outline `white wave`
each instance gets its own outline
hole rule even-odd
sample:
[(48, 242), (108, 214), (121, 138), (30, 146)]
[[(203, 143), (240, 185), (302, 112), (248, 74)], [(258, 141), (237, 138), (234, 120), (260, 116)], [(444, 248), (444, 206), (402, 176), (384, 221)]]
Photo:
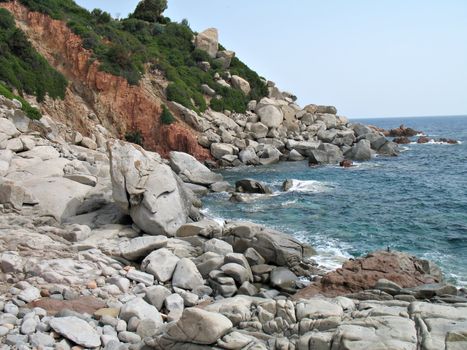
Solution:
[(409, 144), (430, 145), (456, 145), (463, 144), (463, 142), (461, 141), (457, 141), (457, 143), (451, 143), (440, 141), (435, 141), (437, 140), (430, 139), (429, 141), (425, 143), (412, 142)]
[(414, 136), (418, 137), (426, 137), (427, 135), (422, 132), (423, 133), (419, 133)]
[(307, 192), (318, 193), (331, 191), (335, 187), (329, 183), (317, 181), (315, 180), (300, 180), (292, 179), (292, 186), (289, 190), (289, 192)]
[(225, 223), (225, 219), (221, 217), (213, 215), (210, 209), (208, 208), (204, 208), (200, 210), (200, 213), (204, 215), (207, 218), (216, 222), (222, 227), (224, 227)]

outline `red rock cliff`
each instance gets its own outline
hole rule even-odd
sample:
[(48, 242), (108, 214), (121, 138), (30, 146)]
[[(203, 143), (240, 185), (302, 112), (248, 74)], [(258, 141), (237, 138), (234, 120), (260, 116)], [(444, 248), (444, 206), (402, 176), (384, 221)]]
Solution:
[(92, 126), (85, 111), (93, 111), (103, 125), (118, 137), (122, 137), (127, 131), (140, 130), (145, 140), (145, 148), (159, 152), (165, 157), (170, 150), (177, 150), (192, 154), (199, 159), (206, 159), (211, 157), (209, 151), (198, 145), (195, 132), (181, 121), (168, 126), (160, 124), (161, 104), (163, 100), (161, 93), (151, 86), (150, 82), (142, 80), (138, 86), (129, 85), (126, 79), (105, 72), (99, 71), (99, 62), (90, 60), (93, 53), (83, 47), (81, 38), (73, 33), (63, 21), (55, 20), (46, 15), (36, 12), (32, 12), (16, 1), (8, 3), (1, 3), (0, 6), (5, 8), (13, 14), (19, 26), (24, 30), (35, 47), (49, 62), (53, 66), (62, 73), (72, 82), (64, 101), (50, 101), (42, 106), (43, 110), (55, 118), (84, 133), (92, 133)]

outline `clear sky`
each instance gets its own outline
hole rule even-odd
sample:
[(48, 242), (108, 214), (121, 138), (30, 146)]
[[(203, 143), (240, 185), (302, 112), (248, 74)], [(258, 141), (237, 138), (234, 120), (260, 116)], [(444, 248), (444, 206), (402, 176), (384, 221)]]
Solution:
[[(300, 105), (311, 103), (336, 105), (340, 114), (355, 117), (446, 115), (467, 114), (467, 0), (271, 0), (168, 0), (169, 8), (165, 14), (177, 22), (186, 17), (194, 31), (201, 31), (209, 27), (219, 28), (221, 43), (227, 48), (236, 51), (238, 57), (263, 76), (276, 82), (280, 89), (292, 92), (298, 96)], [(77, 0), (79, 4), (90, 9), (97, 7), (124, 18), (135, 9), (138, 0), (116, 1), (112, 0)]]

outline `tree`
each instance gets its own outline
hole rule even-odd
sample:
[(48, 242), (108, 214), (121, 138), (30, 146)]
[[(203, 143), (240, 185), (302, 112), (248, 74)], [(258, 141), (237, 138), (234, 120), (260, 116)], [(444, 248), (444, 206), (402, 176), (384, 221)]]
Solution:
[(150, 22), (157, 22), (161, 18), (163, 13), (167, 8), (167, 0), (142, 0), (137, 6), (134, 12), (131, 17)]

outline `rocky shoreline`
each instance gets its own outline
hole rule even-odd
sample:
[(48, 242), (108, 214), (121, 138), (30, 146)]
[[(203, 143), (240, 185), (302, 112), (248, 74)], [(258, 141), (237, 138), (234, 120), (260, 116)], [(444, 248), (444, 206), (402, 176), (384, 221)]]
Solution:
[[(0, 349), (74, 349), (89, 348), (116, 349), (399, 349), (465, 349), (467, 345), (467, 300), (465, 291), (443, 282), (441, 271), (431, 262), (396, 252), (377, 252), (363, 258), (346, 262), (341, 269), (326, 274), (313, 262), (314, 249), (288, 235), (249, 222), (216, 222), (202, 216), (200, 196), (209, 191), (267, 191), (254, 183), (246, 181), (233, 185), (188, 154), (173, 151), (167, 160), (136, 145), (112, 139), (102, 126), (96, 126), (98, 137), (84, 137), (47, 117), (31, 122), (20, 109), (20, 102), (0, 97), (0, 344)], [(300, 117), (315, 120), (308, 126), (321, 125), (317, 133), (328, 131), (350, 141), (334, 148), (324, 141), (291, 139), (278, 148), (255, 136), (243, 150), (237, 152), (230, 143), (216, 142), (209, 144), (220, 165), (233, 165), (249, 150), (263, 165), (284, 158), (274, 150), (327, 163), (341, 161), (350, 154), (354, 160), (392, 145), (377, 131), (368, 127), (339, 122), (332, 109), (313, 106)], [(217, 128), (227, 135), (238, 127), (226, 128), (224, 118)], [(263, 105), (274, 115), (278, 109), (277, 101)], [(223, 151), (232, 146), (232, 154)]]

